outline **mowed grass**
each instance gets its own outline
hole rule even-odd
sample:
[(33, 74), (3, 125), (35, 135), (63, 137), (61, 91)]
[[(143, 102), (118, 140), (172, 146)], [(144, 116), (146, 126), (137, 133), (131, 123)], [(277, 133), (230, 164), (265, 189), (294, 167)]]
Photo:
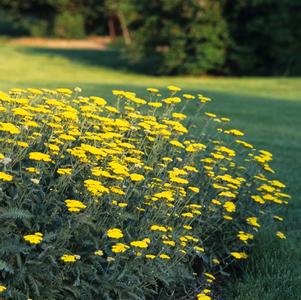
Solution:
[[(212, 97), (213, 100), (205, 110), (232, 118), (232, 127), (246, 132), (246, 138), (258, 148), (270, 150), (274, 155), (274, 161), (272, 165), (278, 172), (278, 177), (287, 183), (288, 191), (292, 196), (292, 200), (289, 206), (278, 213), (286, 218), (281, 227), (288, 237), (286, 241), (275, 239), (275, 229), (271, 228), (264, 231), (257, 238), (249, 260), (241, 266), (243, 272), (237, 272), (224, 284), (222, 299), (253, 300), (259, 299), (266, 300), (296, 300), (301, 298), (301, 186), (300, 182), (301, 170), (301, 78), (273, 78), (269, 79), (263, 78), (157, 77), (153, 77), (140, 74), (125, 62), (118, 52), (114, 50), (102, 51), (78, 50), (39, 49), (15, 47), (0, 43), (0, 90), (6, 90), (13, 87), (46, 87), (50, 88), (65, 87), (73, 88), (77, 86), (82, 88), (84, 94), (103, 96), (109, 101), (112, 89), (121, 89), (132, 90), (145, 95), (145, 87), (153, 87), (164, 88), (168, 85), (172, 84), (180, 86), (188, 92), (199, 93)], [(194, 116), (195, 123), (202, 116)], [(193, 115), (193, 106), (189, 111)]]

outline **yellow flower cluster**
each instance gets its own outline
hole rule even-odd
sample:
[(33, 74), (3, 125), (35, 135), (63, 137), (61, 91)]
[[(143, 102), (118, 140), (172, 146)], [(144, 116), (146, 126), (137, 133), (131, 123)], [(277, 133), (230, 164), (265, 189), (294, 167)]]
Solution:
[[(202, 265), (203, 273), (198, 274), (204, 284), (197, 295), (198, 300), (212, 299), (212, 293), (207, 287), (213, 284), (220, 271), (235, 259), (244, 259), (248, 258), (247, 249), (261, 225), (261, 217), (270, 207), (288, 204), (289, 195), (283, 192), (286, 185), (273, 177), (275, 172), (270, 166), (274, 156), (266, 150), (256, 150), (254, 146), (244, 140), (244, 133), (229, 126), (230, 119), (208, 112), (201, 114), (201, 108), (212, 99), (199, 94), (182, 93), (181, 88), (169, 85), (167, 93), (154, 88), (147, 88), (149, 99), (143, 99), (134, 92), (113, 90), (114, 100), (93, 96), (80, 96), (80, 89), (12, 89), (8, 93), (0, 92), (0, 189), (9, 199), (11, 191), (19, 189), (16, 200), (2, 201), (6, 209), (15, 201), (18, 208), (28, 211), (37, 217), (25, 225), (33, 224), (46, 235), (43, 245), (49, 232), (51, 241), (61, 249), (54, 249), (58, 260), (67, 263), (74, 263), (81, 259), (80, 255), (62, 253), (80, 253), (83, 258), (74, 268), (85, 262), (87, 269), (96, 270), (103, 264), (116, 264), (117, 271), (135, 262), (143, 268), (146, 264), (152, 275), (158, 270), (158, 262), (171, 270), (185, 266), (193, 273), (194, 269), (188, 262), (193, 261)], [(41, 243), (44, 237), (42, 232), (22, 236), (26, 242), (35, 245)], [(189, 115), (185, 113), (186, 107), (195, 112), (204, 126), (195, 130)], [(279, 231), (275, 235), (281, 239), (286, 239), (285, 234)], [(22, 235), (22, 230), (16, 226), (15, 235)], [(283, 221), (281, 216), (273, 216), (274, 220)], [(0, 285), (0, 293), (6, 290), (5, 286)], [(43, 224), (39, 224), (43, 218), (47, 218)]]
[(24, 235), (23, 237), (25, 241), (29, 242), (31, 244), (36, 244), (34, 245), (41, 243), (43, 239), (43, 234), (39, 232), (36, 232), (36, 233), (28, 235)]
[(87, 206), (82, 203), (81, 201), (77, 200), (68, 199), (66, 200), (65, 201), (65, 202), (69, 212), (80, 212), (81, 210), (86, 208)]
[(60, 257), (60, 258), (63, 262), (68, 263), (73, 263), (80, 259), (80, 256), (78, 255), (71, 255), (65, 254)]
[(0, 172), (0, 180), (5, 181), (12, 181), (13, 177), (13, 176), (8, 174), (4, 172)]

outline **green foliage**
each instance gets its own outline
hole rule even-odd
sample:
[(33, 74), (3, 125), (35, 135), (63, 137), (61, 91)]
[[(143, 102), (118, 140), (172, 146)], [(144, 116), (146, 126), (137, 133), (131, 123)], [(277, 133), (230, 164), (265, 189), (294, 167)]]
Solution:
[(55, 17), (55, 19), (53, 28), (53, 32), (54, 36), (61, 38), (82, 38), (85, 36), (84, 21), (83, 16), (79, 14), (73, 14), (66, 11), (59, 14)]
[(126, 17), (131, 35), (132, 43), (130, 47), (131, 53), (131, 58), (138, 60), (153, 57), (154, 65), (154, 72), (162, 74), (202, 74), (219, 70), (223, 64), (225, 59), (225, 52), (228, 41), (227, 26), (221, 15), (221, 7), (218, 1), (183, 1), (179, 0), (175, 1), (147, 1), (130, 0), (126, 1), (122, 1), (119, 7)]
[(301, 31), (300, 27), (301, 19), (301, 15), (295, 12), (301, 11), (301, 2), (293, 0), (283, 0), (279, 1), (267, 0), (238, 1), (232, 0), (225, 0), (224, 11), (230, 30), (230, 34), (232, 41), (232, 46), (229, 50), (227, 57), (227, 66), (230, 73), (244, 74), (277, 75), (296, 75), (301, 74), (301, 61), (300, 57), (301, 47)]

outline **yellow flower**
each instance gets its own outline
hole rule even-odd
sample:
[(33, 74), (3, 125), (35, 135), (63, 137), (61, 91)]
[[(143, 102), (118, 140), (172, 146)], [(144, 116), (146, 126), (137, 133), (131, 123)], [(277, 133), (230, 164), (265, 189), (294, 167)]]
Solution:
[(163, 245), (164, 244), (171, 246), (175, 246), (176, 243), (173, 241), (163, 241)]
[(169, 260), (170, 258), (170, 256), (166, 254), (162, 253), (164, 254), (160, 254), (159, 257), (164, 260)]
[(6, 173), (2, 172), (0, 172), (0, 180), (7, 181), (12, 181), (13, 178), (14, 177)]
[(276, 233), (277, 234), (275, 235), (281, 239), (286, 239), (286, 238), (285, 234), (279, 231)]
[(186, 118), (186, 115), (181, 113), (172, 113), (172, 117), (176, 118), (177, 119), (182, 120)]
[(162, 103), (156, 102), (148, 102), (148, 105), (152, 107), (158, 108), (162, 106)]
[(244, 252), (231, 252), (231, 254), (234, 258), (239, 259), (245, 259), (249, 256)]
[(156, 225), (152, 225), (150, 229), (153, 231), (156, 231), (167, 232), (168, 229), (164, 226)]
[(211, 300), (212, 298), (204, 293), (199, 293), (197, 296), (197, 300)]
[(235, 212), (236, 208), (236, 206), (233, 202), (229, 201), (226, 201), (223, 206), (224, 207), (226, 211), (231, 212)]
[(64, 254), (64, 255), (60, 257), (61, 260), (67, 263), (73, 263), (80, 259), (80, 256), (78, 255), (72, 255)]
[(31, 167), (29, 167), (25, 169), (27, 172), (31, 173), (40, 174), (40, 172), (37, 168)]
[(171, 177), (170, 180), (172, 182), (182, 184), (188, 184), (189, 182), (189, 181), (183, 178), (177, 177)]
[(71, 90), (67, 88), (59, 88), (55, 90), (57, 91), (56, 92), (68, 95), (71, 95), (73, 93), (72, 90)]
[(195, 99), (195, 96), (194, 96), (190, 94), (183, 94), (183, 98), (188, 99)]
[(253, 239), (254, 237), (252, 234), (243, 232), (244, 231), (239, 231), (238, 235), (237, 235), (239, 239), (243, 241), (247, 241), (249, 239)]
[(173, 140), (169, 142), (171, 145), (181, 148), (185, 148), (185, 146), (180, 142), (176, 140)]
[(29, 235), (25, 235), (23, 236), (24, 240), (30, 243), (31, 244), (36, 244), (34, 245), (41, 243), (43, 239), (43, 234), (39, 232), (36, 232), (36, 233)]
[(204, 252), (205, 251), (204, 248), (198, 246), (194, 246), (194, 250), (198, 252)]
[(131, 173), (133, 174), (130, 174), (130, 179), (133, 181), (141, 181), (145, 179), (145, 177), (143, 175), (135, 173)]
[(244, 133), (240, 131), (235, 129), (230, 129), (232, 130), (225, 130), (224, 133), (227, 134), (231, 134), (235, 136), (244, 136)]
[(5, 286), (1, 285), (0, 286), (0, 293), (2, 293), (6, 291), (7, 289)]
[(88, 191), (92, 193), (95, 196), (100, 196), (105, 193), (109, 193), (109, 190), (101, 184), (101, 182), (90, 179), (84, 181), (84, 184)]
[(255, 227), (261, 227), (261, 225), (257, 222), (257, 218), (255, 217), (249, 217), (246, 219), (247, 223)]
[(132, 246), (140, 248), (147, 248), (149, 243), (148, 241), (144, 240), (140, 241), (133, 241), (129, 244)]
[(69, 212), (80, 212), (81, 210), (86, 208), (87, 206), (82, 203), (81, 201), (77, 200), (68, 199), (66, 200), (65, 201), (65, 202)]
[(180, 88), (176, 86), (171, 85), (167, 87), (168, 89), (169, 90), (173, 92), (176, 92), (181, 91), (181, 88)]
[(148, 91), (152, 93), (157, 93), (160, 91), (158, 89), (154, 88), (147, 88), (147, 92)]
[(50, 162), (51, 160), (50, 156), (47, 154), (39, 152), (30, 152), (29, 155), (29, 159), (39, 161)]
[(117, 228), (112, 228), (107, 231), (107, 235), (109, 238), (118, 239), (122, 238), (124, 236), (121, 230)]
[(59, 168), (57, 171), (58, 174), (63, 175), (71, 175), (72, 173), (72, 169), (70, 168)]
[(181, 102), (181, 99), (178, 97), (168, 97), (170, 98), (166, 98), (162, 100), (164, 102), (168, 104), (173, 104)]
[(103, 256), (103, 254), (104, 254), (102, 250), (98, 250), (93, 253), (98, 256)]
[(190, 186), (189, 188), (188, 186), (188, 189), (195, 193), (199, 193), (200, 189), (199, 188)]
[(112, 246), (112, 252), (117, 253), (124, 253), (127, 249), (131, 248), (127, 245), (122, 243), (118, 243)]
[(283, 221), (283, 218), (279, 216), (275, 216), (277, 215), (273, 216), (274, 219), (278, 221)]
[(150, 254), (146, 254), (145, 257), (152, 260), (156, 258), (156, 255)]
[(180, 214), (184, 217), (189, 218), (193, 218), (193, 214), (189, 212), (185, 213)]
[(3, 131), (8, 132), (12, 134), (19, 134), (20, 132), (20, 131), (14, 124), (10, 123), (6, 123), (0, 122), (0, 131)]
[(107, 103), (108, 102), (104, 99), (99, 97), (93, 96), (90, 97), (90, 98), (96, 105), (101, 106), (105, 106)]
[(217, 117), (216, 114), (211, 113), (207, 113), (206, 111), (205, 115), (211, 118), (216, 118)]

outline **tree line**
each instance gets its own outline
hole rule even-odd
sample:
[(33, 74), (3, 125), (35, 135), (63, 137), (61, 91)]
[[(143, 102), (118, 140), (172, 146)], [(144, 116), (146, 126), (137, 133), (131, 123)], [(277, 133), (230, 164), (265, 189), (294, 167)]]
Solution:
[(148, 71), (158, 74), (186, 74), (197, 75), (201, 74), (244, 75), (301, 75), (301, 1), (289, 0), (130, 0), (0, 0), (0, 34), (13, 35), (51, 36), (65, 38), (81, 38), (92, 34), (109, 35), (114, 39), (121, 37), (126, 45), (128, 57), (134, 63), (148, 62), (151, 67)]

